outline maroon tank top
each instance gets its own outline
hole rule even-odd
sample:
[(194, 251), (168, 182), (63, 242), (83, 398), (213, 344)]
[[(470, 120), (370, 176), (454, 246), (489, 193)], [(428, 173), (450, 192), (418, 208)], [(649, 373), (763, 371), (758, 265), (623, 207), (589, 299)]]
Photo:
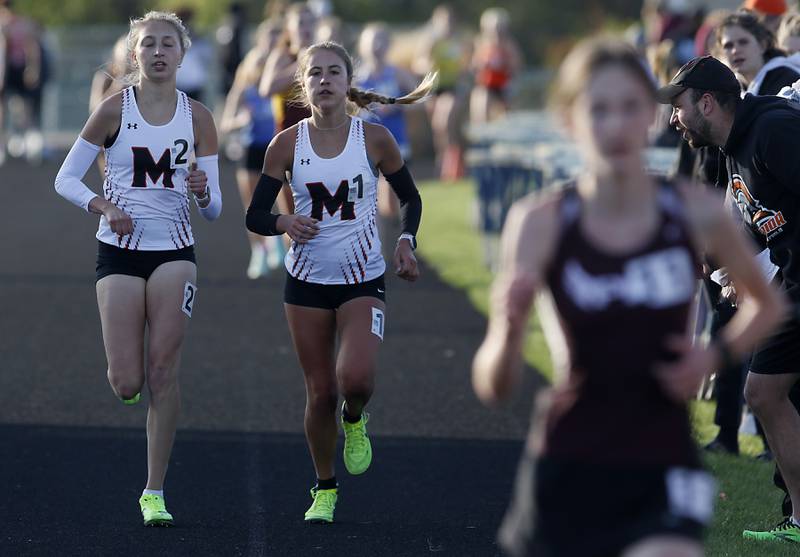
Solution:
[(686, 333), (699, 274), (699, 260), (690, 239), (683, 213), (683, 201), (671, 184), (658, 185), (660, 224), (653, 236), (639, 248), (626, 254), (608, 253), (590, 243), (580, 228), (581, 200), (574, 186), (566, 188), (560, 204), (560, 236), (546, 277), (566, 340), (569, 358), (567, 378), (562, 384), (554, 387), (544, 413), (542, 454), (600, 464), (633, 464), (667, 466), (696, 466), (698, 461), (685, 404), (672, 402), (664, 393), (653, 375), (653, 365), (672, 357), (663, 345), (669, 335)]

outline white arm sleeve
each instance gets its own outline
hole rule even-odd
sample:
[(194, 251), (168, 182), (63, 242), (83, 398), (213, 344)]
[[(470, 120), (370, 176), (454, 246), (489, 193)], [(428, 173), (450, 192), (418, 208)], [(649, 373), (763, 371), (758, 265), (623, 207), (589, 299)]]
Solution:
[(55, 179), (55, 188), (58, 193), (69, 201), (89, 212), (89, 202), (98, 196), (82, 182), (84, 176), (95, 160), (102, 148), (87, 141), (79, 136), (66, 157)]
[(219, 217), (222, 209), (222, 199), (219, 180), (218, 155), (210, 155), (196, 158), (197, 169), (205, 172), (208, 180), (207, 184), (208, 192), (211, 197), (210, 201), (207, 207), (203, 208), (198, 205), (199, 212), (207, 221), (212, 221)]

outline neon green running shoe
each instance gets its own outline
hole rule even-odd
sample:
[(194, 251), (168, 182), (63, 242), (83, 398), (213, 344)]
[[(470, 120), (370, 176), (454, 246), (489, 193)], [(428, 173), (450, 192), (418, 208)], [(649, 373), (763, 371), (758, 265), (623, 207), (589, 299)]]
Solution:
[(763, 541), (783, 541), (795, 543), (800, 543), (800, 528), (792, 521), (791, 517), (787, 517), (769, 531), (756, 531), (744, 530), (742, 535), (744, 539)]
[(333, 522), (334, 518), (334, 511), (338, 496), (338, 491), (336, 488), (319, 490), (315, 487), (310, 490), (313, 501), (311, 506), (305, 513), (305, 521), (309, 523), (327, 524)]
[(124, 404), (129, 405), (133, 405), (139, 402), (141, 393), (137, 393), (135, 396), (129, 399), (122, 398), (120, 399), (123, 403)]
[(353, 475), (358, 475), (363, 473), (369, 468), (372, 458), (372, 453), (371, 444), (366, 431), (366, 426), (369, 416), (366, 412), (362, 412), (361, 419), (355, 423), (349, 423), (342, 418), (341, 421), (345, 436), (344, 449), (343, 453), (345, 466), (348, 472)]
[(156, 526), (167, 527), (173, 525), (173, 516), (165, 509), (165, 502), (162, 496), (151, 494), (143, 494), (139, 500), (140, 506), (144, 521), (144, 526)]

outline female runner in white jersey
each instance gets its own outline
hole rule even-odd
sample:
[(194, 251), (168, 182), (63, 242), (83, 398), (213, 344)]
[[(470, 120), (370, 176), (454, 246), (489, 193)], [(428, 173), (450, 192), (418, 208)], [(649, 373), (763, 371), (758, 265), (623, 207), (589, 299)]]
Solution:
[[(180, 405), (178, 371), (182, 342), (195, 297), (196, 268), (189, 214), (189, 192), (193, 195), (202, 217), (214, 221), (221, 212), (221, 196), (218, 182), (217, 133), (209, 109), (176, 90), (176, 71), (190, 43), (185, 27), (173, 13), (153, 12), (131, 22), (127, 46), (138, 73), (133, 77), (134, 85), (104, 100), (92, 114), (59, 171), (55, 184), (57, 192), (84, 210), (100, 215), (96, 289), (108, 366), (108, 379), (115, 394), (126, 404), (136, 403), (145, 380), (150, 393), (147, 423), (148, 480), (139, 502), (145, 525), (162, 526), (172, 525), (172, 517), (165, 508), (163, 486), (175, 435)], [(81, 181), (101, 149), (105, 149), (106, 165), (102, 197), (95, 194)], [(146, 355), (144, 351), (145, 325), (149, 331)], [(192, 154), (198, 169), (189, 169)]]
[[(365, 427), (367, 416), (363, 411), (373, 391), (377, 351), (384, 335), (384, 264), (376, 225), (378, 172), (382, 172), (400, 199), (403, 231), (398, 240), (394, 257), (395, 272), (404, 280), (415, 281), (419, 273), (413, 251), (421, 213), (421, 200), (392, 135), (386, 128), (348, 115), (348, 99), (363, 108), (372, 102), (410, 104), (424, 99), (436, 76), (430, 76), (411, 93), (396, 100), (352, 89), (353, 64), (347, 51), (337, 43), (327, 42), (313, 45), (299, 57), (297, 76), (305, 101), (310, 105), (312, 116), (278, 134), (267, 149), (263, 170), (247, 215), (247, 229), (262, 235), (288, 234), (293, 241), (285, 262), (288, 273), (285, 291), (285, 311), (306, 384), (305, 432), (318, 479), (312, 491), (313, 504), (305, 514), (306, 522), (332, 523), (337, 495), (334, 460), (338, 432), (336, 418), (339, 392), (343, 395), (342, 423), (345, 434), (344, 461), (350, 474), (362, 474), (371, 463), (372, 451)], [(270, 212), (286, 173), (290, 172), (296, 214), (277, 215)]]

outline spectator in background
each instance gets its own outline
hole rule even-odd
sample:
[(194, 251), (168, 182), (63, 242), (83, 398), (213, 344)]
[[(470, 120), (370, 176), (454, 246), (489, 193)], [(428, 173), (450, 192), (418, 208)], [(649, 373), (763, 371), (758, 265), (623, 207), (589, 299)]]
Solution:
[(176, 15), (183, 21), (191, 36), (192, 42), (192, 48), (187, 51), (177, 73), (177, 87), (184, 92), (191, 98), (200, 102), (204, 102), (204, 90), (208, 81), (209, 71), (213, 58), (213, 50), (209, 41), (203, 37), (195, 33), (192, 24), (194, 17), (194, 9), (187, 7), (176, 10)]
[[(89, 105), (89, 114), (93, 113), (103, 100), (120, 91), (129, 85), (127, 78), (136, 71), (128, 50), (128, 34), (122, 36), (115, 42), (108, 60), (102, 67), (95, 72), (91, 83)], [(105, 153), (101, 151), (98, 155), (96, 162), (102, 178), (105, 171)]]
[[(678, 70), (681, 65), (678, 60), (675, 44), (672, 40), (666, 39), (655, 45), (650, 45), (647, 50), (647, 59), (658, 83), (667, 83)], [(657, 106), (656, 121), (651, 131), (652, 143), (658, 147), (678, 147), (681, 141), (680, 135), (675, 128), (669, 125), (671, 109), (664, 106)]]
[(682, 64), (691, 59), (694, 53), (693, 40), (697, 29), (700, 25), (698, 20), (701, 12), (692, 9), (691, 3), (686, 0), (645, 0), (642, 10), (642, 28), (640, 34), (633, 40), (641, 52), (646, 52), (647, 48), (660, 43), (665, 40), (672, 40), (678, 60)]
[(475, 75), (475, 82), (470, 99), (470, 121), (474, 124), (484, 123), (504, 115), (508, 107), (508, 86), (513, 78), (522, 68), (523, 62), (521, 52), (510, 31), (510, 16), (507, 10), (495, 7), (484, 11), (480, 20), (480, 34), (476, 40), (472, 60), (472, 68)]
[(718, 9), (720, 10), (714, 10), (705, 15), (701, 24), (695, 34), (694, 45), (695, 43), (695, 56), (704, 56), (709, 54), (713, 48), (715, 39), (716, 30), (719, 25), (730, 12), (727, 10)]
[[(261, 96), (271, 99), (276, 126), (275, 134), (288, 128), (311, 115), (310, 109), (302, 103), (302, 91), (295, 78), (298, 57), (315, 41), (317, 22), (317, 17), (307, 3), (296, 3), (290, 5), (286, 10), (284, 21), (284, 34), (277, 47), (273, 49), (266, 61), (260, 81), (258, 91)], [(293, 213), (293, 201), (291, 191), (287, 184), (277, 199), (279, 210), (283, 213)]]
[(336, 42), (344, 45), (350, 43), (349, 37), (345, 37), (342, 20), (338, 16), (329, 15), (319, 19), (317, 27), (315, 42)]
[(793, 62), (797, 60), (797, 64), (800, 65), (799, 56), (796, 56), (800, 50), (800, 14), (796, 13), (786, 13), (783, 17), (779, 26), (777, 34), (777, 46), (784, 51)]
[(421, 42), (422, 50), (413, 69), (417, 74), (426, 74), (434, 71), (439, 73), (439, 80), (434, 100), (428, 104), (437, 162), (440, 167), (441, 180), (456, 180), (464, 174), (462, 139), (461, 135), (462, 113), (466, 98), (469, 78), (468, 72), (471, 56), (470, 41), (457, 30), (456, 15), (452, 7), (446, 4), (440, 4), (433, 12), (425, 39)]
[(104, 99), (123, 89), (127, 86), (126, 77), (136, 69), (131, 63), (128, 51), (127, 35), (122, 35), (114, 44), (107, 62), (95, 72), (90, 89), (89, 110), (91, 114)]
[(243, 57), (243, 40), (245, 29), (245, 8), (240, 2), (232, 2), (228, 8), (228, 12), (222, 24), (217, 30), (215, 36), (218, 46), (222, 70), (221, 89), (222, 94), (227, 95), (234, 82), (236, 72)]
[[(282, 22), (273, 19), (262, 22), (256, 30), (256, 44), (247, 54), (237, 70), (235, 79), (227, 97), (219, 131), (228, 134), (239, 132), (244, 150), (236, 176), (240, 196), (245, 209), (249, 206), (264, 160), (266, 149), (274, 134), (275, 122), (270, 99), (258, 95), (258, 86), (265, 61), (282, 36)], [(264, 237), (248, 232), (251, 254), (246, 275), (251, 279), (257, 279), (280, 265), (283, 252), (282, 243), (278, 237)]]
[(800, 67), (796, 66), (776, 47), (774, 35), (752, 12), (740, 11), (731, 14), (724, 19), (718, 27), (715, 36), (715, 53), (736, 75), (743, 87), (744, 92), (759, 95), (776, 95), (783, 86), (789, 85), (800, 77)]
[[(363, 30), (359, 38), (358, 50), (361, 60), (353, 80), (353, 86), (359, 89), (376, 93), (385, 97), (398, 98), (413, 90), (416, 86), (416, 78), (410, 73), (388, 62), (387, 57), (391, 43), (391, 36), (386, 26), (380, 23), (369, 23)], [(408, 163), (411, 152), (406, 126), (404, 108), (394, 104), (382, 104), (361, 110), (360, 116), (369, 122), (380, 123), (389, 130), (397, 143), (402, 157)], [(379, 224), (384, 245), (391, 247), (392, 243), (387, 238), (391, 237), (390, 229), (399, 222), (399, 201), (384, 177), (380, 177), (378, 183), (378, 210), (381, 217)]]
[(762, 20), (765, 25), (772, 33), (776, 32), (780, 23), (781, 16), (787, 12), (787, 5), (785, 0), (745, 0), (741, 8), (754, 12)]
[(4, 118), (6, 101), (5, 94), (6, 73), (7, 65), (7, 43), (4, 29), (0, 25), (0, 167), (5, 161), (6, 152), (5, 137), (5, 120)]
[[(0, 159), (4, 159), (6, 148), (15, 156), (27, 155), (29, 159), (41, 156), (42, 139), (38, 124), (44, 73), (43, 58), (44, 50), (41, 37), (41, 29), (31, 20), (16, 13), (13, 9), (13, 0), (0, 0), (0, 32), (5, 38), (4, 82), (2, 88), (2, 105), (0, 111)], [(6, 142), (4, 131), (6, 126), (4, 116), (8, 113), (13, 135)]]

